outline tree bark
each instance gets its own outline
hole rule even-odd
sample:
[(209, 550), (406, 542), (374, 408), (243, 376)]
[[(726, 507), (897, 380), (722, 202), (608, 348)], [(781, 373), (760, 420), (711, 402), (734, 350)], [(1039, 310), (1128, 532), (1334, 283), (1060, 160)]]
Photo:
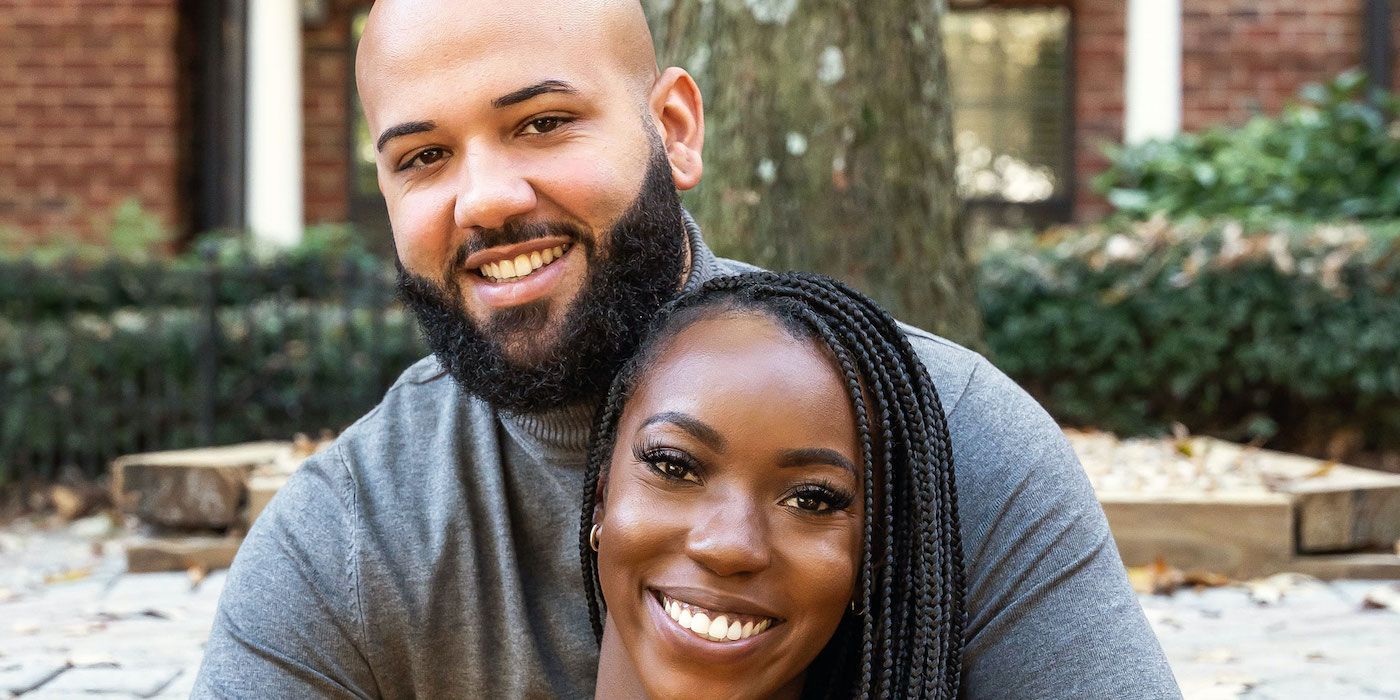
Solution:
[(839, 277), (873, 296), (901, 319), (973, 347), (981, 347), (981, 326), (969, 267), (960, 235), (947, 75), (939, 29), (941, 0), (644, 0), (662, 65), (682, 65), (697, 79), (706, 102), (705, 174), (702, 183), (685, 198), (717, 253), (777, 270), (802, 269)]

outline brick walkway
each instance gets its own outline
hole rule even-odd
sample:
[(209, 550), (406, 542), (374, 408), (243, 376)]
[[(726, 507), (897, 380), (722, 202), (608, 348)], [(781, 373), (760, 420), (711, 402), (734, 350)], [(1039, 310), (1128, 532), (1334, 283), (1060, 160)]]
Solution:
[[(0, 530), (0, 697), (62, 698), (102, 694), (112, 697), (174, 698), (188, 696), (225, 576), (217, 571), (195, 585), (186, 573), (125, 575), (123, 558), (104, 521), (88, 519), (61, 530), (40, 529), (21, 523)], [(1181, 592), (1171, 597), (1143, 597), (1143, 605), (1170, 658), (1187, 698), (1398, 698), (1400, 690), (1400, 614), (1385, 610), (1362, 610), (1361, 599), (1377, 582), (1347, 581), (1328, 584), (1307, 583), (1287, 589), (1279, 603), (1265, 606), (1254, 602), (1241, 587)]]

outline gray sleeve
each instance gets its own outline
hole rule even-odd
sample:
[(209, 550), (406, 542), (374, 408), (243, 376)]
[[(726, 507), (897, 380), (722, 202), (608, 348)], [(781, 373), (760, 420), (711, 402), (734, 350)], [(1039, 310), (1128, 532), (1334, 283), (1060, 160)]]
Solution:
[(973, 698), (1181, 698), (1169, 665), (1129, 583), (1102, 510), (1084, 472), (1060, 429), (1038, 404), (1005, 375), (980, 358), (965, 389), (948, 410), (953, 440), (969, 597), (964, 668), (964, 695)]
[(192, 698), (307, 697), (342, 698), (376, 697), (377, 689), (369, 665), (361, 652), (364, 633), (356, 575), (354, 488), (352, 480), (335, 445), (308, 460), (273, 499), (248, 533), (228, 574)]

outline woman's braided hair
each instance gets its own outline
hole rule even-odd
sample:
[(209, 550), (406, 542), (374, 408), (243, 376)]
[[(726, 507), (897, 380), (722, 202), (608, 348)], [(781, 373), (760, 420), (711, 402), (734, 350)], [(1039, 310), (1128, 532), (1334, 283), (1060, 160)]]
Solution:
[(601, 641), (604, 613), (596, 556), (589, 545), (600, 481), (612, 456), (618, 421), (642, 371), (653, 361), (664, 341), (698, 320), (727, 312), (762, 312), (799, 337), (812, 338), (829, 349), (841, 371), (855, 412), (862, 453), (864, 494), (863, 552), (856, 600), (860, 611), (849, 613), (808, 671), (805, 697), (915, 698), (955, 698), (959, 685), (964, 623), (964, 585), (956, 490), (946, 418), (929, 375), (895, 320), (867, 297), (834, 280), (813, 274), (756, 272), (710, 280), (699, 289), (676, 298), (659, 312), (640, 348), (615, 379), (595, 425), (588, 456), (579, 542), (592, 626)]

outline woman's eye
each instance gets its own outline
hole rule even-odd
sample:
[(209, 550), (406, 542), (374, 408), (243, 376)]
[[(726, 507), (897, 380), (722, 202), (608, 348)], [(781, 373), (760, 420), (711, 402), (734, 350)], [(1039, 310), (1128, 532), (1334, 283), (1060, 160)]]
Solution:
[(813, 494), (799, 494), (790, 497), (783, 502), (783, 505), (813, 512), (824, 512), (832, 509), (832, 504), (826, 496)]
[(400, 168), (401, 170), (413, 168), (425, 167), (434, 163), (442, 159), (446, 154), (445, 149), (433, 147), (425, 149), (417, 154)]
[(699, 477), (692, 468), (688, 466), (677, 462), (661, 459), (649, 461), (651, 467), (662, 476), (668, 479), (689, 481), (699, 483)]
[(566, 117), (540, 117), (527, 122), (521, 132), (525, 134), (542, 134), (551, 132), (569, 121)]

